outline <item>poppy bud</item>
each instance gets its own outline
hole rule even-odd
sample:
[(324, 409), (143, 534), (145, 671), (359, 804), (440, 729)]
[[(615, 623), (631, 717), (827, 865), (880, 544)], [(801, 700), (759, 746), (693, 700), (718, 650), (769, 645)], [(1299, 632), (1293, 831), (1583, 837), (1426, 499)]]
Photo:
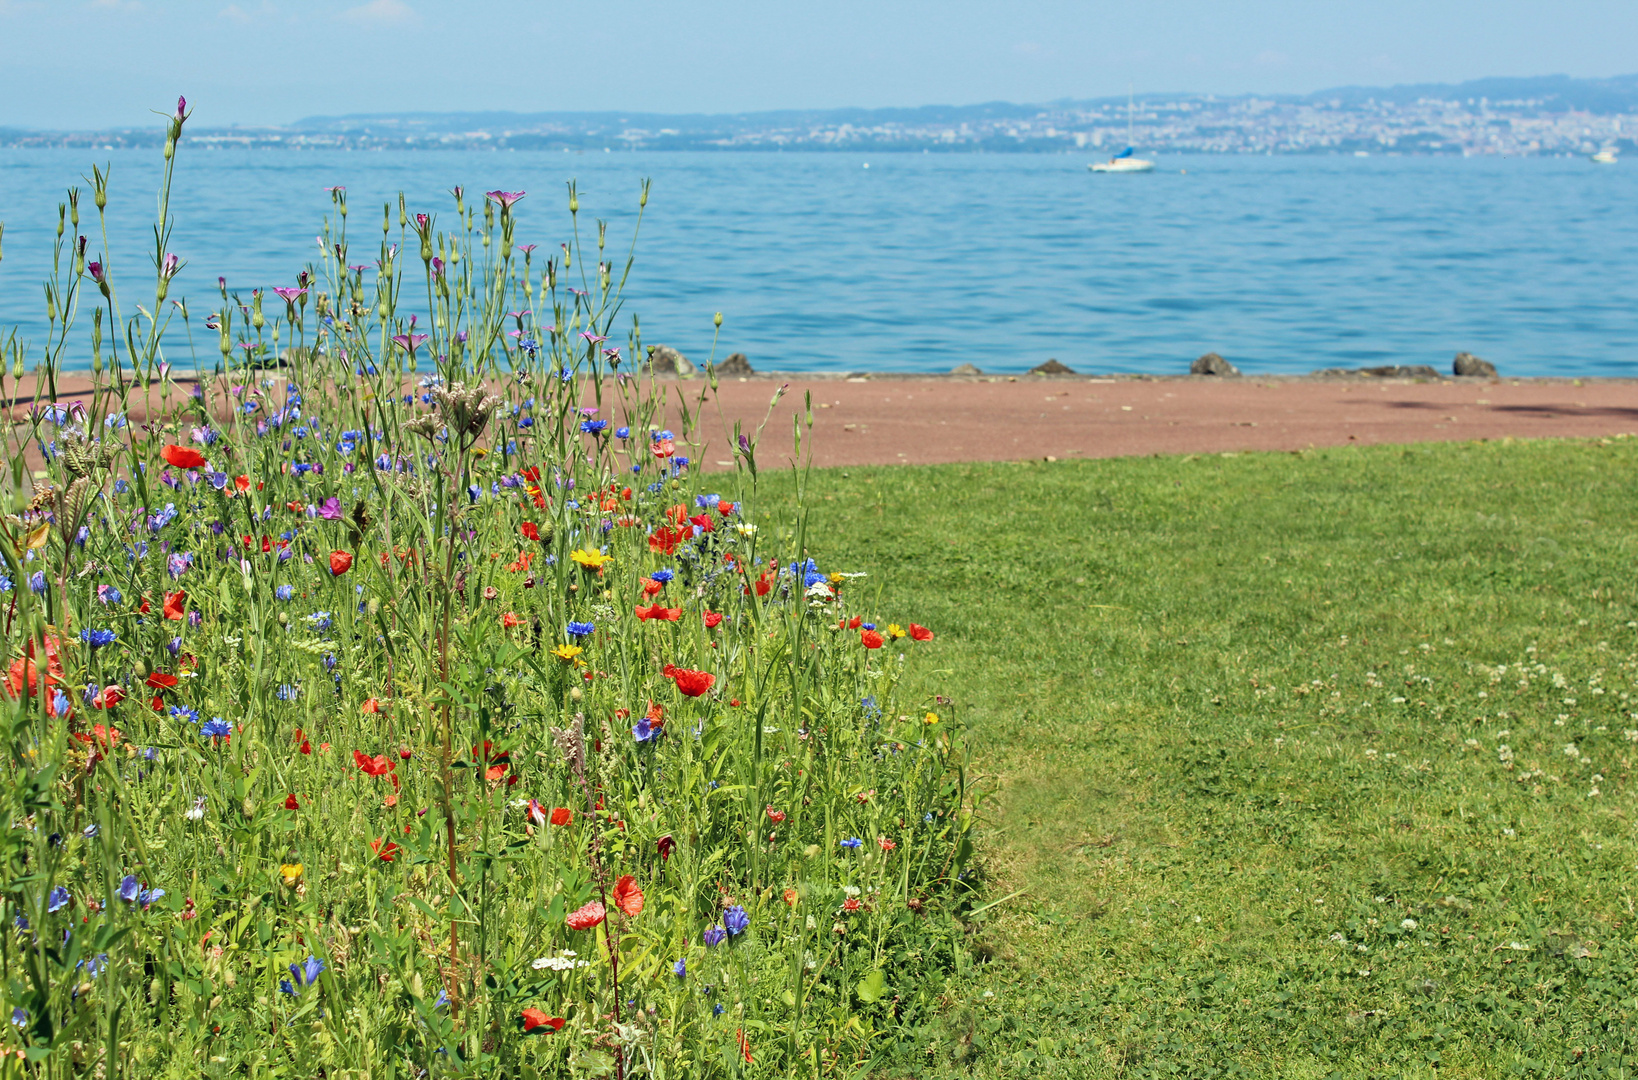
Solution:
[(412, 756), (412, 750), (408, 743), (400, 745), (398, 753), (402, 760), (409, 760)]

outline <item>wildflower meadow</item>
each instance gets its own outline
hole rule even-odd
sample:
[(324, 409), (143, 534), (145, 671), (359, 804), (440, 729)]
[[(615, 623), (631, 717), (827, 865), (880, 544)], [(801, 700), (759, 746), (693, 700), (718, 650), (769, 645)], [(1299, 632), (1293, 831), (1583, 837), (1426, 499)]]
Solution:
[[(825, 565), (811, 556), (802, 470), (786, 470), (772, 514), (761, 503), (763, 435), (801, 447), (804, 432), (731, 428), (709, 409), (714, 370), (695, 383), (658, 382), (646, 368), (639, 323), (623, 309), (636, 235), (622, 255), (568, 188), (561, 245), (521, 243), (547, 227), (543, 195), (454, 189), (443, 207), (356, 207), (335, 187), (314, 259), (276, 288), (176, 296), (170, 186), (188, 108), (180, 101), (169, 125), (153, 248), (146, 260), (106, 250), (107, 170), (60, 206), (44, 343), (4, 337), (9, 505), (1, 532), (6, 734), (0, 1072), (15, 1076), (699, 1077), (857, 1074), (889, 1033), (936, 1008), (940, 973), (956, 966), (973, 894), (973, 813), (960, 718), (947, 700), (909, 689), (942, 643), (913, 610), (882, 610), (870, 565)], [(732, 449), (733, 471), (695, 472), (706, 438)], [(64, 371), (91, 367), (95, 389), (74, 398), (56, 392)]]

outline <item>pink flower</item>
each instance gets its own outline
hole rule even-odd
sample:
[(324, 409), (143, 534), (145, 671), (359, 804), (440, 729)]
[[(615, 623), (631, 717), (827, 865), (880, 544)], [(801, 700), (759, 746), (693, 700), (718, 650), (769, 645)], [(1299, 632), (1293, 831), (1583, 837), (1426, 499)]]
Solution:
[(509, 210), (514, 203), (525, 197), (526, 193), (521, 191), (513, 192), (496, 190), (486, 192), (486, 198), (500, 204), (503, 210)]
[(272, 291), (285, 300), (287, 304), (292, 304), (305, 295), (307, 291), (306, 288), (274, 287)]

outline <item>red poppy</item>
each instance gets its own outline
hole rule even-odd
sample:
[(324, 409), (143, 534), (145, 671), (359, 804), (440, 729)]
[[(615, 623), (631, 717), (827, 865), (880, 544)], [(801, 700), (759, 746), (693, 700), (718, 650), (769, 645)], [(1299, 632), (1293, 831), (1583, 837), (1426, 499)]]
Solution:
[(384, 711), (382, 703), (376, 697), (370, 697), (365, 701), (361, 707), (361, 712), (368, 714), (378, 714)]
[(603, 903), (592, 901), (565, 916), (565, 923), (572, 930), (588, 930), (593, 928), (604, 921), (606, 913)]
[(720, 514), (725, 518), (731, 515), (735, 509), (735, 504), (731, 502), (723, 501), (718, 504), (717, 509)]
[(880, 633), (874, 630), (862, 630), (860, 636), (861, 644), (867, 649), (873, 650), (881, 648), (884, 643), (884, 638)]
[(299, 809), (299, 803), (297, 797), (294, 793), (289, 793), (284, 803), (284, 809), (294, 811)]
[(660, 593), (664, 587), (663, 583), (654, 580), (651, 578), (645, 577), (640, 579), (640, 583), (643, 591), (646, 596), (654, 596)]
[(176, 676), (161, 672), (152, 672), (145, 681), (147, 686), (157, 689), (175, 688), (179, 681)]
[(339, 577), (344, 574), (352, 567), (353, 559), (352, 554), (346, 551), (336, 550), (331, 553), (329, 563), (332, 574)]
[(934, 632), (927, 628), (911, 622), (909, 625), (909, 636), (916, 641), (931, 641), (934, 637)]
[(862, 618), (855, 615), (848, 623), (848, 629), (859, 629), (862, 624)]
[(720, 613), (708, 611), (703, 612), (704, 625), (709, 629), (714, 628), (720, 624), (724, 616)]
[(755, 584), (755, 589), (756, 595), (760, 597), (768, 595), (777, 576), (777, 572), (770, 570), (759, 576)]
[(248, 491), (251, 483), (247, 475), (240, 475), (234, 479), (234, 486), (240, 492)]
[(613, 896), (615, 906), (628, 917), (635, 917), (640, 914), (644, 906), (644, 895), (637, 885), (633, 876), (628, 874), (620, 877), (616, 883)]
[(521, 524), (520, 530), (523, 537), (529, 540), (538, 542), (540, 539), (540, 534), (537, 525), (531, 521), (526, 521)]
[(737, 1033), (738, 1043), (745, 1062), (749, 1064), (753, 1062), (749, 1039), (745, 1034), (743, 1029), (739, 1029)]
[(150, 603), (148, 598), (144, 596), (139, 607), (139, 613), (144, 614), (150, 613)]
[(525, 620), (513, 612), (506, 612), (501, 617), (501, 622), (504, 628), (510, 629), (523, 625)]
[(678, 689), (685, 695), (691, 697), (699, 697), (711, 689), (715, 681), (715, 675), (708, 672), (678, 668), (674, 668), (669, 675), (676, 681)]
[(672, 456), (675, 452), (674, 441), (670, 439), (659, 439), (652, 442), (652, 453), (658, 459), (664, 459)]
[(550, 823), (554, 826), (563, 826), (569, 824), (572, 819), (572, 813), (568, 808), (558, 807), (552, 810), (550, 817)]
[(186, 591), (179, 591), (166, 594), (163, 610), (164, 617), (169, 620), (181, 620), (185, 618)]
[(554, 1032), (561, 1030), (566, 1022), (565, 1018), (552, 1018), (542, 1011), (534, 1008), (525, 1008), (521, 1015), (525, 1033), (529, 1032), (539, 1028), (547, 1028)]
[(261, 539), (261, 549), (263, 553), (269, 553), (272, 549), (272, 544), (271, 539), (268, 535), (264, 535)]
[(657, 850), (663, 862), (668, 860), (669, 856), (676, 845), (672, 836), (669, 834), (661, 837), (657, 842)]
[(197, 468), (206, 464), (206, 459), (204, 455), (193, 449), (175, 445), (167, 445), (161, 450), (161, 455), (167, 463), (175, 467), (187, 469)]
[(635, 613), (639, 620), (646, 621), (650, 620), (673, 621), (678, 621), (682, 613), (682, 608), (667, 608), (658, 603), (646, 608), (639, 606), (634, 609)]
[(354, 750), (354, 756), (357, 767), (366, 774), (373, 777), (385, 775), (394, 768), (394, 763), (384, 755), (372, 757), (358, 750)]
[(697, 515), (689, 519), (690, 523), (698, 527), (705, 532), (711, 532), (715, 531), (715, 522), (708, 514)]
[(370, 849), (376, 853), (381, 861), (392, 862), (395, 854), (400, 848), (395, 842), (387, 841), (383, 838), (370, 841)]
[(109, 685), (101, 690), (92, 700), (93, 706), (100, 709), (108, 709), (120, 703), (125, 697), (125, 691), (118, 685)]

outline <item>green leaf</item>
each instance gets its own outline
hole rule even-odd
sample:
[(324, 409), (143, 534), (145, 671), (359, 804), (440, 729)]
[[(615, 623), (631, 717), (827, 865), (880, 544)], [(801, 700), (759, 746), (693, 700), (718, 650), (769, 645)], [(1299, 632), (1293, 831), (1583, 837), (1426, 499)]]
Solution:
[(861, 1001), (870, 1004), (880, 1001), (885, 988), (885, 974), (881, 969), (875, 969), (856, 985), (856, 994)]

